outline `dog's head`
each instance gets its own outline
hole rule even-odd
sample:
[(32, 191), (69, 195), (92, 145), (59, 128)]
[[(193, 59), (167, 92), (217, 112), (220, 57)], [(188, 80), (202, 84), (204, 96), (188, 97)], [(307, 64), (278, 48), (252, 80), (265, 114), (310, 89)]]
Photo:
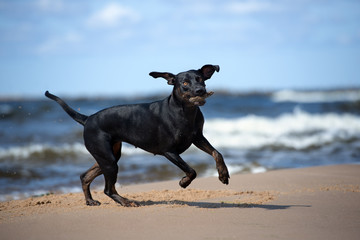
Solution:
[(219, 72), (220, 69), (218, 65), (204, 65), (201, 69), (197, 70), (191, 70), (184, 72), (179, 73), (176, 75), (166, 72), (151, 72), (149, 75), (155, 78), (161, 77), (167, 80), (169, 85), (174, 85), (173, 95), (174, 93), (177, 98), (187, 105), (197, 106), (201, 106), (207, 103), (205, 99), (213, 94), (213, 92), (207, 92), (206, 89), (205, 81), (211, 78), (211, 77), (215, 71)]

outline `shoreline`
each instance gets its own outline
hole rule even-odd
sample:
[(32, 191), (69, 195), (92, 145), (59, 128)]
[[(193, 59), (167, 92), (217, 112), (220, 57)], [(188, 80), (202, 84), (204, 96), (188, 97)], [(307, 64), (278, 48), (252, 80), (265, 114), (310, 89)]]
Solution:
[(139, 202), (143, 206), (136, 208), (127, 208), (118, 205), (100, 191), (93, 192), (93, 196), (103, 204), (98, 207), (86, 206), (82, 193), (54, 194), (0, 203), (0, 239), (73, 239), (78, 238), (97, 239), (101, 237), (107, 239), (181, 239), (185, 237), (192, 239), (335, 239), (357, 239), (360, 234), (360, 165), (334, 165), (306, 168), (277, 170), (256, 174), (243, 174), (231, 176), (229, 186), (224, 185), (215, 177), (195, 179), (187, 189), (181, 189), (178, 185), (178, 181), (171, 181), (125, 186), (117, 189), (120, 195)]

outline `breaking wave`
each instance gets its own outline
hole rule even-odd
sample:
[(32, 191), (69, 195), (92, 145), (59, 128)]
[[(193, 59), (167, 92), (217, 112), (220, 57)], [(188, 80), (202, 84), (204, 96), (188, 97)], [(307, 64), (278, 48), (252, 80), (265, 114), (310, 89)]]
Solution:
[(293, 113), (286, 113), (275, 118), (271, 118), (252, 115), (236, 119), (214, 119), (206, 122), (205, 135), (210, 140), (214, 146), (225, 148), (250, 149), (257, 149), (269, 147), (283, 149), (288, 149), (305, 150), (309, 148), (318, 147), (329, 144), (336, 141), (348, 142), (360, 139), (360, 117), (352, 114), (337, 114), (333, 113), (311, 114), (304, 111), (296, 107)]

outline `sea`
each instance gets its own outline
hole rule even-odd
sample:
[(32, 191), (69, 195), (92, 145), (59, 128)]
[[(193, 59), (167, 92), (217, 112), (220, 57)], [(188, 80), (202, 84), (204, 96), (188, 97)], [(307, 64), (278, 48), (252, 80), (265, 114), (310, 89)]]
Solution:
[[(201, 108), (205, 118), (204, 135), (223, 155), (231, 175), (247, 173), (255, 174), (277, 169), (298, 168), (339, 164), (360, 164), (360, 89), (332, 89), (330, 90), (288, 90), (249, 92), (236, 92), (216, 91)], [(41, 95), (36, 98), (0, 98), (0, 201), (4, 201), (51, 193), (82, 192), (79, 175), (94, 164), (94, 160), (83, 145), (82, 126), (73, 120), (62, 110), (58, 104)], [(134, 184), (179, 179), (184, 176), (183, 172), (162, 156), (155, 156), (131, 145), (124, 144), (119, 162), (118, 187)], [(163, 99), (166, 95), (158, 94), (136, 97), (95, 97), (63, 98), (69, 105), (83, 114), (90, 115), (104, 108), (116, 105), (147, 102)], [(214, 161), (212, 157), (192, 146), (180, 156), (197, 171), (199, 177), (217, 176)], [(104, 178), (100, 175), (94, 182), (91, 188), (101, 190), (104, 185)]]

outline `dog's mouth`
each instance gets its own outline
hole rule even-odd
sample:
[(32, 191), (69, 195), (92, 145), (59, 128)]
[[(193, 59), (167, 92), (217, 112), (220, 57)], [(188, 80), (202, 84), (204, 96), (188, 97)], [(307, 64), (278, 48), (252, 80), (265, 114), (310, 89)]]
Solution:
[(206, 100), (205, 99), (213, 95), (215, 93), (212, 91), (210, 92), (208, 92), (201, 96), (197, 96), (191, 97), (189, 98), (189, 102), (196, 106), (203, 106), (206, 102)]

